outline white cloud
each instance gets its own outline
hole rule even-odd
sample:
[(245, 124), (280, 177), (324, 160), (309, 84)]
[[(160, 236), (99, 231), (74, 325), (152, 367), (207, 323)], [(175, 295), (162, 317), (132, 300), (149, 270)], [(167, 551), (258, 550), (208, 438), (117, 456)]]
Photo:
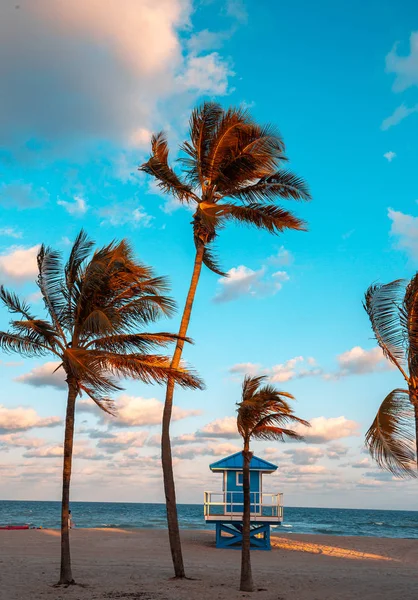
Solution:
[(234, 74), (229, 65), (220, 56), (217, 52), (213, 52), (203, 56), (190, 56), (186, 63), (184, 72), (176, 78), (176, 84), (180, 89), (196, 91), (200, 94), (205, 94), (210, 93), (216, 95), (225, 95), (228, 91), (228, 78)]
[(31, 371), (15, 378), (15, 381), (33, 386), (34, 387), (40, 387), (49, 386), (61, 390), (67, 388), (65, 371), (61, 368), (57, 369), (61, 363), (58, 361), (50, 361), (38, 367), (34, 367)]
[(119, 226), (124, 225), (129, 225), (135, 228), (142, 227), (150, 227), (154, 217), (150, 215), (135, 201), (125, 201), (113, 205), (105, 206), (98, 211), (98, 213), (103, 219), (100, 224), (103, 225)]
[(195, 434), (197, 438), (224, 438), (229, 439), (238, 438), (239, 436), (237, 429), (237, 424), (236, 417), (232, 416), (228, 417), (219, 418), (209, 423), (202, 428), (198, 430)]
[(222, 443), (218, 444), (212, 443), (199, 446), (194, 445), (188, 446), (178, 446), (174, 448), (173, 455), (177, 458), (185, 460), (192, 460), (198, 456), (224, 456), (236, 453), (242, 449), (241, 447), (228, 443)]
[(386, 72), (395, 74), (395, 78), (393, 86), (393, 90), (396, 92), (401, 92), (412, 86), (418, 86), (418, 31), (411, 33), (410, 40), (410, 51), (409, 55), (401, 56), (398, 53), (398, 49), (399, 43), (396, 43), (392, 49), (386, 57)]
[(388, 213), (389, 218), (392, 222), (390, 231), (390, 235), (397, 237), (398, 239), (396, 246), (398, 249), (405, 250), (410, 257), (414, 259), (418, 258), (418, 218), (389, 208)]
[[(29, 130), (37, 139), (66, 141), (70, 144), (82, 140), (85, 149), (91, 139), (111, 139), (142, 146), (145, 142), (145, 132), (154, 128), (164, 120), (165, 102), (176, 104), (175, 117), (179, 122), (200, 94), (224, 94), (228, 92), (228, 79), (232, 73), (229, 64), (216, 52), (189, 54), (180, 33), (186, 28), (191, 30), (192, 0), (159, 0), (153, 3), (146, 0), (108, 0), (104, 3), (100, 0), (74, 0), (70, 3), (39, 0), (25, 3), (25, 11), (5, 10), (0, 25), (0, 70), (4, 91), (0, 103), (0, 118), (1, 144), (20, 138)], [(31, 56), (30, 75), (25, 76), (28, 72), (27, 56)], [(23, 76), (16, 79), (15, 72)], [(18, 18), (23, 11), (25, 18)]]
[[(30, 449), (22, 455), (26, 458), (34, 458), (39, 459), (46, 458), (61, 458), (63, 455), (63, 446), (58, 444), (54, 445), (47, 445), (40, 447)], [(74, 445), (73, 453), (73, 457), (76, 458), (88, 460), (101, 460), (107, 457), (104, 455), (99, 453), (93, 448), (79, 442)]]
[(26, 299), (31, 304), (39, 303), (42, 300), (43, 296), (41, 291), (37, 291), (29, 294)]
[(229, 269), (227, 277), (223, 277), (218, 280), (220, 287), (220, 291), (214, 296), (214, 302), (220, 303), (233, 301), (243, 296), (249, 296), (255, 298), (260, 298), (276, 294), (282, 287), (281, 282), (288, 280), (289, 278), (286, 272), (282, 271), (278, 271), (272, 275), (266, 275), (266, 271), (264, 267), (257, 271), (255, 271), (243, 265)]
[(300, 363), (304, 361), (304, 359), (302, 356), (298, 356), (291, 359), (282, 364), (278, 364), (273, 366), (269, 371), (269, 379), (273, 382), (285, 382), (295, 378), (297, 376), (295, 368)]
[(87, 212), (89, 208), (85, 199), (80, 196), (74, 196), (74, 201), (70, 202), (62, 200), (57, 200), (57, 204), (63, 207), (70, 215), (79, 217), (83, 216)]
[(385, 131), (401, 122), (406, 118), (412, 114), (418, 112), (418, 104), (410, 108), (403, 104), (396, 108), (392, 115), (388, 117), (382, 122), (381, 129)]
[(231, 17), (242, 23), (247, 23), (248, 15), (244, 1), (245, 0), (226, 0), (225, 6), (226, 14)]
[(329, 444), (326, 449), (326, 453), (328, 458), (335, 460), (339, 460), (343, 456), (347, 455), (348, 451), (348, 447), (343, 445), (344, 444), (333, 443), (335, 444)]
[[(155, 398), (146, 398), (123, 395), (116, 400), (116, 406), (117, 412), (116, 417), (110, 417), (105, 415), (101, 418), (114, 426), (124, 427), (157, 425), (161, 423), (163, 407), (163, 403)], [(172, 421), (176, 421), (201, 414), (200, 410), (189, 410), (183, 409), (174, 405), (172, 417)]]
[(138, 148), (147, 148), (149, 147), (152, 134), (150, 130), (143, 127), (140, 127), (132, 132), (130, 138), (130, 142), (133, 147)]
[(0, 447), (2, 446), (5, 448), (14, 447), (18, 447), (27, 449), (40, 447), (44, 445), (45, 441), (40, 438), (29, 438), (22, 436), (18, 434), (4, 434), (0, 436)]
[(255, 363), (248, 362), (244, 363), (238, 363), (229, 368), (228, 371), (233, 374), (247, 375), (254, 376), (261, 373), (262, 365)]
[(233, 374), (250, 375), (250, 376), (259, 375), (266, 375), (271, 382), (284, 382), (296, 379), (319, 376), (323, 374), (322, 370), (317, 364), (313, 357), (306, 358), (302, 356), (297, 356), (286, 361), (266, 368), (259, 364), (253, 363), (238, 363), (229, 368), (229, 372)]
[(61, 424), (62, 420), (58, 417), (51, 417), (43, 418), (39, 416), (33, 408), (27, 407), (8, 408), (0, 404), (0, 433), (10, 433), (29, 430), (35, 428), (53, 427)]
[(108, 453), (115, 453), (128, 448), (139, 448), (143, 447), (148, 437), (148, 433), (144, 431), (140, 431), (138, 432), (121, 432), (114, 435), (104, 437), (100, 439), (97, 444), (97, 447)]
[(38, 273), (37, 264), (37, 256), (39, 249), (39, 245), (28, 248), (17, 246), (13, 246), (0, 256), (0, 279), (7, 279), (17, 283), (23, 283), (23, 282), (36, 279)]
[(267, 262), (271, 264), (276, 264), (286, 266), (291, 265), (294, 260), (292, 253), (283, 246), (281, 246), (278, 251), (276, 255), (273, 255), (268, 258)]
[(284, 454), (290, 457), (293, 464), (300, 465), (309, 465), (316, 464), (318, 460), (324, 457), (324, 452), (321, 448), (315, 447), (303, 447), (300, 448), (284, 450)]
[(323, 474), (328, 472), (326, 468), (327, 467), (325, 467), (321, 465), (304, 465), (293, 468), (292, 468), (290, 472), (292, 475), (296, 475), (300, 474), (305, 475), (314, 475)]
[(369, 458), (367, 457), (364, 458), (357, 461), (350, 466), (353, 468), (361, 468), (361, 469), (365, 468), (369, 468), (372, 466)]
[[(7, 208), (20, 210), (34, 208), (47, 202), (49, 196), (45, 189), (41, 187), (37, 187), (35, 190), (32, 184), (28, 184), (20, 180), (0, 185), (0, 205)], [(1, 72), (1, 56), (0, 58), (0, 74)], [(0, 32), (2, 23), (0, 21)], [(0, 100), (0, 110), (1, 108), (1, 98)], [(0, 124), (2, 117), (0, 114)], [(0, 41), (0, 49), (1, 47), (1, 39)]]
[(198, 32), (190, 37), (187, 43), (187, 47), (193, 55), (199, 54), (203, 51), (213, 50), (222, 47), (224, 41), (230, 37), (232, 32), (231, 31), (213, 32), (206, 29)]
[(355, 421), (346, 419), (344, 416), (327, 418), (323, 416), (310, 419), (311, 427), (307, 428), (298, 424), (292, 427), (299, 434), (303, 435), (306, 442), (316, 444), (328, 442), (348, 437), (357, 436), (359, 435), (359, 424)]
[(2, 227), (4, 228), (0, 228), (0, 236), (5, 236), (12, 237), (17, 239), (22, 238), (22, 233), (18, 231), (17, 232), (14, 228), (8, 227)]
[(314, 357), (310, 357), (296, 356), (282, 363), (277, 364), (270, 367), (264, 367), (259, 364), (249, 362), (245, 363), (238, 363), (229, 368), (229, 372), (235, 375), (265, 375), (272, 383), (278, 383), (310, 377), (321, 377), (327, 380), (331, 380), (338, 379), (345, 376), (362, 374), (393, 369), (391, 363), (385, 359), (380, 347), (376, 347), (370, 350), (365, 350), (358, 346), (337, 356), (339, 368), (335, 372), (326, 373), (317, 363)]
[(352, 375), (364, 374), (378, 371), (382, 371), (394, 368), (392, 364), (385, 358), (380, 347), (376, 347), (369, 350), (365, 350), (359, 346), (357, 346), (337, 356), (337, 360), (339, 364), (339, 370), (336, 374), (337, 377)]
[(388, 151), (382, 156), (387, 159), (388, 162), (392, 162), (393, 159), (397, 156), (395, 152), (391, 151)]

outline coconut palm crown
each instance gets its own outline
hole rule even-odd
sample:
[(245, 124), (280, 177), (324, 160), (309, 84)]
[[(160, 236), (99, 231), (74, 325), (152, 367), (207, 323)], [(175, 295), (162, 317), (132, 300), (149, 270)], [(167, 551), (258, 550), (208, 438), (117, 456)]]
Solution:
[(416, 477), (418, 449), (418, 280), (418, 272), (409, 282), (400, 279), (384, 285), (371, 285), (365, 295), (364, 307), (369, 316), (375, 337), (385, 356), (400, 372), (406, 383), (406, 387), (392, 390), (383, 401), (372, 424), (366, 434), (365, 441), (371, 455), (381, 467), (400, 477)]
[(290, 393), (279, 391), (273, 385), (266, 383), (267, 376), (245, 376), (242, 391), (242, 399), (237, 405), (237, 428), (244, 441), (244, 450), (249, 451), (250, 439), (283, 441), (290, 440), (302, 441), (304, 437), (293, 430), (286, 427), (286, 425), (293, 423), (309, 427), (310, 423), (296, 416), (288, 401), (295, 399)]
[(143, 329), (162, 315), (170, 315), (174, 309), (173, 300), (164, 294), (168, 291), (166, 279), (155, 276), (150, 268), (135, 261), (132, 250), (127, 242), (112, 243), (92, 253), (93, 243), (82, 230), (74, 242), (68, 262), (63, 266), (60, 253), (42, 245), (37, 255), (38, 273), (37, 283), (47, 312), (47, 319), (37, 318), (29, 305), (15, 294), (0, 286), (0, 299), (9, 311), (20, 318), (11, 320), (9, 332), (0, 331), (0, 349), (9, 353), (14, 352), (26, 357), (40, 357), (52, 353), (58, 360), (58, 368), (64, 369), (68, 390), (65, 428), (61, 525), (61, 561), (60, 584), (74, 584), (71, 567), (68, 522), (69, 500), (74, 429), (76, 396), (84, 392), (106, 413), (114, 413), (114, 406), (111, 395), (121, 389), (119, 380), (130, 377), (147, 383), (164, 382), (169, 378), (182, 386), (194, 388), (202, 386), (201, 381), (185, 368), (174, 369), (170, 366), (171, 358), (153, 351), (178, 339), (176, 335), (169, 333), (148, 333)]
[(288, 229), (304, 229), (304, 223), (290, 212), (276, 205), (277, 198), (300, 200), (310, 200), (310, 194), (305, 182), (282, 166), (286, 161), (284, 142), (276, 128), (271, 125), (261, 126), (252, 119), (248, 111), (238, 108), (225, 109), (215, 102), (207, 102), (192, 111), (189, 129), (189, 140), (181, 145), (182, 154), (178, 161), (183, 171), (182, 177), (169, 165), (168, 158), (169, 154), (167, 141), (163, 131), (152, 137), (152, 153), (148, 161), (139, 168), (154, 177), (158, 186), (163, 192), (173, 195), (180, 203), (193, 205), (195, 209), (192, 221), (196, 248), (203, 247), (203, 263), (216, 273), (223, 275), (210, 248), (220, 229), (230, 222), (250, 225), (275, 233)]

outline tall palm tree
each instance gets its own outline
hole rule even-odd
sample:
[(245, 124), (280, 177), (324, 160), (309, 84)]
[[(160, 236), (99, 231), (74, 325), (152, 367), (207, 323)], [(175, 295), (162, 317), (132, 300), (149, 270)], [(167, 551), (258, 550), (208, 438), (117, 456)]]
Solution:
[(171, 359), (167, 356), (150, 353), (157, 347), (161, 347), (178, 338), (170, 333), (147, 333), (143, 328), (161, 315), (170, 315), (173, 310), (173, 300), (163, 294), (169, 289), (164, 278), (154, 276), (150, 268), (135, 261), (131, 248), (126, 241), (111, 244), (98, 250), (91, 256), (93, 244), (82, 230), (75, 241), (65, 268), (62, 263), (60, 253), (42, 245), (37, 257), (39, 275), (37, 281), (47, 311), (47, 319), (36, 318), (29, 305), (0, 285), (0, 298), (10, 312), (19, 315), (19, 320), (11, 320), (9, 332), (0, 332), (0, 349), (6, 352), (16, 352), (26, 357), (41, 356), (52, 354), (56, 356), (65, 372), (68, 391), (65, 426), (61, 523), (61, 564), (59, 584), (74, 584), (71, 566), (68, 520), (76, 396), (84, 392), (105, 412), (112, 414), (115, 408), (109, 395), (121, 389), (116, 379), (130, 377), (147, 382), (165, 382), (168, 378), (185, 387), (201, 387), (200, 381), (184, 368), (177, 369), (170, 366)]
[[(206, 102), (191, 113), (189, 139), (180, 148), (182, 154), (179, 161), (183, 169), (182, 177), (168, 163), (168, 144), (163, 132), (152, 137), (152, 153), (148, 161), (139, 168), (154, 177), (159, 188), (184, 204), (192, 206), (195, 210), (192, 220), (195, 254), (193, 271), (179, 330), (179, 336), (172, 359), (171, 367), (175, 368), (179, 366), (190, 319), (197, 286), (203, 264), (217, 274), (224, 275), (213, 252), (213, 244), (220, 230), (230, 222), (251, 225), (276, 235), (286, 229), (304, 230), (304, 223), (292, 214), (274, 203), (278, 198), (307, 200), (311, 197), (304, 181), (280, 166), (286, 161), (284, 143), (277, 130), (271, 125), (261, 126), (254, 121), (247, 111), (237, 108), (223, 109), (218, 103)], [(170, 379), (167, 385), (162, 427), (161, 448), (169, 537), (175, 575), (180, 578), (185, 576), (178, 524), (170, 439), (170, 427), (175, 381)]]
[(400, 477), (416, 477), (418, 464), (418, 285), (418, 273), (409, 281), (397, 280), (385, 285), (371, 285), (365, 295), (364, 307), (369, 316), (375, 337), (385, 356), (401, 373), (406, 383), (406, 389), (395, 389), (389, 393), (383, 401), (371, 426), (367, 432), (365, 440), (371, 455), (381, 467)]
[(242, 399), (237, 405), (237, 429), (243, 440), (243, 534), (240, 591), (253, 592), (253, 584), (250, 555), (250, 528), (251, 512), (250, 489), (250, 464), (252, 456), (250, 449), (250, 443), (252, 439), (286, 441), (287, 439), (294, 440), (303, 440), (302, 436), (285, 426), (292, 423), (301, 424), (307, 427), (311, 426), (308, 422), (295, 416), (288, 400), (294, 398), (291, 394), (277, 390), (273, 385), (264, 382), (268, 379), (264, 376), (245, 376), (242, 388)]

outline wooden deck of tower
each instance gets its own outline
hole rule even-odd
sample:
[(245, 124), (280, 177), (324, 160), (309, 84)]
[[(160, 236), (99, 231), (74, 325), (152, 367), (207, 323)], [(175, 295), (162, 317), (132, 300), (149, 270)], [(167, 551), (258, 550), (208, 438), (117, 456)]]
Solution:
[[(221, 548), (241, 548), (242, 541), (243, 501), (243, 457), (240, 451), (209, 465), (212, 472), (223, 473), (223, 490), (218, 492), (204, 491), (204, 513), (205, 521), (216, 523), (216, 547)], [(256, 549), (270, 550), (270, 530), (271, 524), (280, 524), (283, 519), (282, 493), (263, 492), (263, 475), (273, 473), (278, 466), (253, 455), (250, 464), (251, 532), (250, 531), (251, 548)]]

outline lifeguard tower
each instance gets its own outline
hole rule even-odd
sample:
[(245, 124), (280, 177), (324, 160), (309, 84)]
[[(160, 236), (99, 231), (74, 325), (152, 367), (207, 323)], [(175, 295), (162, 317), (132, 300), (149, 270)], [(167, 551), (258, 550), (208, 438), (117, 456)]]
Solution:
[[(243, 498), (243, 459), (242, 452), (237, 452), (210, 465), (211, 472), (222, 473), (223, 477), (223, 490), (219, 492), (204, 491), (204, 510), (205, 522), (216, 522), (216, 547), (221, 548), (241, 548), (242, 540)], [(253, 455), (250, 464), (251, 529), (250, 534), (251, 548), (256, 549), (270, 550), (270, 524), (280, 524), (283, 519), (282, 493), (263, 492), (262, 480), (263, 474), (270, 474), (277, 470), (277, 466)]]

